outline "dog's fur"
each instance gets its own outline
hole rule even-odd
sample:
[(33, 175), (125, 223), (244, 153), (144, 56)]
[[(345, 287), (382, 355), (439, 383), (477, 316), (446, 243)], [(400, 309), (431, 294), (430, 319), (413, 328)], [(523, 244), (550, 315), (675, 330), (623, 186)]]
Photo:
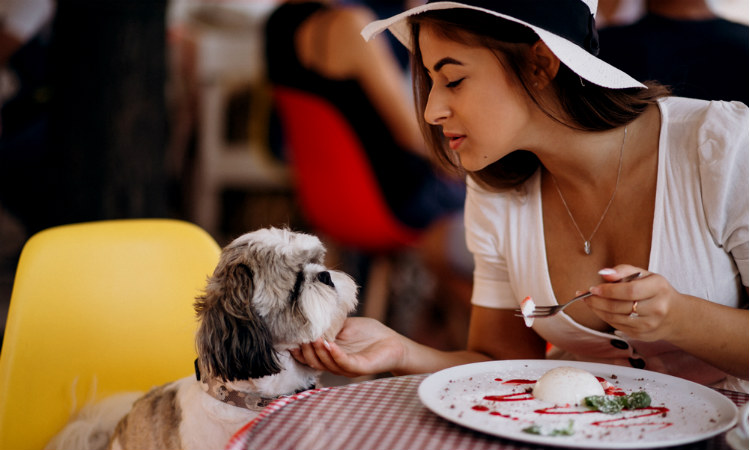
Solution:
[[(356, 307), (357, 288), (353, 280), (345, 273), (326, 269), (323, 265), (325, 249), (317, 237), (270, 227), (249, 233), (238, 238), (223, 249), (219, 263), (209, 281), (204, 295), (198, 298), (195, 305), (200, 324), (196, 339), (201, 377), (219, 381), (229, 388), (243, 393), (268, 398), (291, 394), (316, 384), (319, 373), (294, 361), (287, 350), (319, 338), (334, 339), (347, 315)], [(155, 388), (136, 401), (114, 430), (104, 430), (112, 434), (108, 449), (208, 449), (223, 448), (238, 429), (259, 413), (223, 402), (208, 394), (193, 374), (180, 380)], [(51, 442), (49, 447), (66, 450), (70, 442), (77, 449), (83, 449), (79, 426), (73, 422)], [(88, 443), (101, 442), (102, 424), (83, 441)]]

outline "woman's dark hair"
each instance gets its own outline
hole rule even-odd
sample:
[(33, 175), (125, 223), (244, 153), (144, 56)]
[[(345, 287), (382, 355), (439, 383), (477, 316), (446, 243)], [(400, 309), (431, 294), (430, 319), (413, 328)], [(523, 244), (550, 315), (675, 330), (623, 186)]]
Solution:
[[(431, 31), (442, 37), (467, 45), (487, 47), (495, 52), (499, 61), (519, 82), (520, 87), (545, 114), (554, 120), (573, 129), (588, 131), (603, 131), (630, 123), (660, 98), (669, 94), (668, 88), (655, 82), (644, 83), (648, 88), (611, 89), (599, 86), (584, 80), (562, 63), (556, 76), (549, 86), (553, 91), (554, 104), (545, 96), (531, 86), (529, 64), (525, 51), (540, 38), (530, 28), (480, 12), (464, 9), (451, 9), (423, 13), (410, 18), (414, 49), (412, 64), (414, 98), (419, 117), (423, 117), (432, 84), (431, 80), (422, 62), (422, 56), (418, 43), (420, 28), (429, 24)], [(481, 186), (494, 190), (501, 190), (514, 187), (524, 182), (538, 169), (540, 162), (533, 153), (523, 150), (518, 150), (480, 170), (468, 174)], [(419, 121), (428, 146), (443, 166), (458, 172), (464, 171), (447, 146), (440, 127), (428, 124), (423, 119)]]

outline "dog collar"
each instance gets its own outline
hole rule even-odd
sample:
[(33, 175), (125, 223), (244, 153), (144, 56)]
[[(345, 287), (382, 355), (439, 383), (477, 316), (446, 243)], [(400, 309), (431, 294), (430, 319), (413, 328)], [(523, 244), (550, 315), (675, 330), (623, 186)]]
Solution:
[(314, 382), (311, 385), (289, 394), (272, 397), (265, 397), (255, 394), (236, 390), (229, 387), (223, 382), (217, 378), (210, 377), (208, 378), (202, 377), (197, 358), (195, 362), (196, 377), (199, 382), (202, 389), (208, 394), (217, 400), (230, 405), (254, 411), (261, 411), (271, 403), (280, 398), (300, 393), (317, 387)]

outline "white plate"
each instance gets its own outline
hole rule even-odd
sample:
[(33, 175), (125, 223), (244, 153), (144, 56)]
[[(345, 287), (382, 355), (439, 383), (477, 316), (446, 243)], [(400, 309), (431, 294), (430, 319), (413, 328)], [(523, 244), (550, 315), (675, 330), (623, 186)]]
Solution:
[[(454, 423), (492, 435), (537, 444), (577, 448), (640, 449), (673, 446), (707, 439), (731, 428), (736, 423), (737, 408), (732, 401), (710, 388), (682, 379), (650, 371), (604, 364), (551, 360), (508, 360), (477, 363), (449, 368), (431, 375), (421, 383), (418, 392), (420, 400), (428, 409)], [(582, 413), (587, 408), (577, 406), (553, 409), (560, 414), (541, 414), (539, 410), (555, 406), (532, 398), (520, 401), (490, 401), (485, 397), (527, 392), (534, 384), (507, 383), (511, 380), (527, 380), (532, 382), (551, 369), (560, 366), (569, 366), (583, 369), (605, 380), (626, 393), (644, 390), (651, 396), (654, 409), (625, 411), (612, 415), (595, 412)], [(570, 436), (550, 436), (530, 434), (521, 430), (533, 424), (549, 429), (561, 428), (573, 419), (575, 433)], [(655, 407), (668, 408), (667, 413)]]

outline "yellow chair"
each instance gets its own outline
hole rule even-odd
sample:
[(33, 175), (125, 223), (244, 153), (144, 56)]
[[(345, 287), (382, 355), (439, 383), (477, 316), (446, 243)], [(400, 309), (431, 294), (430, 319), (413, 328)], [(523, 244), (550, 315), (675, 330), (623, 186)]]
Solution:
[(173, 220), (136, 219), (95, 222), (54, 227), (32, 236), (23, 248), (15, 278), (0, 361), (0, 448), (9, 450), (40, 449), (64, 426), (73, 411), (90, 402), (123, 391), (143, 390), (191, 374), (195, 357), (194, 333), (197, 325), (193, 305), (218, 261), (220, 249), (211, 236), (194, 224)]

